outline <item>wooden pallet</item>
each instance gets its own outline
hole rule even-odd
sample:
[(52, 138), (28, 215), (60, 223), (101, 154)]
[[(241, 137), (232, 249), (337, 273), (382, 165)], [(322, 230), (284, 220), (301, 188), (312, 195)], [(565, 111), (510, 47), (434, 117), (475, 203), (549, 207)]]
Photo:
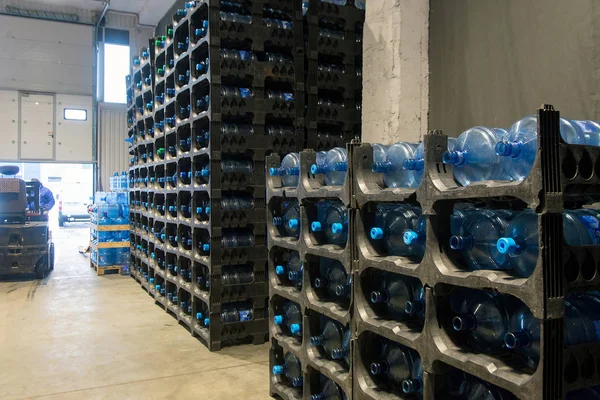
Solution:
[(94, 269), (96, 272), (98, 276), (100, 276), (112, 274), (120, 274), (121, 268), (121, 266), (109, 266), (103, 267), (97, 266), (94, 262), (90, 261), (90, 267)]

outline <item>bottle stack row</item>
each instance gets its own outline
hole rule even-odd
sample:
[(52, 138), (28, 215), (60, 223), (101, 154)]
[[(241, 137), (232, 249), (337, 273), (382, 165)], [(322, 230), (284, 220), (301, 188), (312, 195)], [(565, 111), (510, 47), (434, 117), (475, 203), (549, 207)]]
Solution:
[(365, 16), (365, 2), (361, 0), (318, 0), (303, 2), (306, 49), (306, 83), (307, 99), (306, 118), (307, 122), (305, 147), (319, 151), (339, 146), (343, 147), (353, 139), (361, 137), (362, 77), (362, 41)]
[(304, 99), (301, 3), (291, 0), (271, 2), (189, 2), (177, 12), (164, 35), (153, 42), (155, 52), (152, 63), (155, 90), (146, 105), (154, 117), (144, 124), (145, 130), (133, 143), (136, 152), (130, 172), (133, 181), (130, 193), (134, 206), (132, 221), (139, 231), (133, 239), (136, 252), (132, 260), (136, 265), (136, 277), (151, 296), (211, 350), (238, 343), (264, 343), (268, 337), (268, 291), (266, 277), (267, 268), (265, 159), (272, 151), (284, 154), (302, 147), (304, 123)]
[[(437, 130), (426, 135), (422, 144), (397, 143), (391, 146), (350, 144), (347, 162), (334, 154), (309, 152), (267, 159), (269, 212), (276, 216), (269, 227), (272, 358), (271, 394), (286, 399), (352, 398), (357, 399), (594, 399), (600, 394), (600, 210), (593, 205), (600, 199), (600, 125), (590, 121), (573, 121), (561, 118), (551, 105), (505, 129), (475, 127), (452, 140)], [(324, 273), (336, 268), (318, 268), (332, 253), (314, 252), (323, 231), (327, 241), (345, 230), (333, 201), (347, 195), (348, 243), (331, 245), (330, 251), (349, 252), (352, 288), (348, 322), (314, 305), (323, 274), (338, 294), (345, 292), (338, 280)], [(331, 326), (320, 333), (310, 316), (318, 312), (320, 325), (328, 318), (350, 328), (350, 346), (338, 346)], [(328, 205), (311, 211), (313, 198), (301, 197), (297, 211), (278, 205), (317, 188)], [(314, 186), (321, 173), (340, 173), (348, 166), (347, 180), (342, 187)], [(327, 352), (331, 342), (334, 349), (349, 349), (348, 383), (336, 373), (341, 351)], [(300, 246), (290, 247), (279, 232), (294, 227), (300, 232)], [(286, 263), (276, 258), (283, 249), (299, 249), (298, 260)], [(292, 282), (301, 270), (302, 288)], [(298, 173), (292, 158), (300, 158)]]
[(90, 233), (90, 255), (91, 265), (96, 271), (99, 276), (110, 273), (120, 273), (129, 275), (130, 255), (130, 237), (128, 192), (97, 192), (92, 207)]

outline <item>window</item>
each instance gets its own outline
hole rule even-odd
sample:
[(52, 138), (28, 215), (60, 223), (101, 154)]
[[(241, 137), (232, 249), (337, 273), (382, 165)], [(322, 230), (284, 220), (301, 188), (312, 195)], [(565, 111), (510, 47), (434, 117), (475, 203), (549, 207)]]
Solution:
[(87, 119), (87, 110), (83, 109), (79, 109), (65, 108), (64, 111), (64, 118), (65, 120), (86, 121)]
[(130, 47), (127, 45), (121, 45), (106, 43), (104, 45), (104, 101), (114, 103), (126, 103), (127, 99), (126, 90), (126, 77), (130, 71)]

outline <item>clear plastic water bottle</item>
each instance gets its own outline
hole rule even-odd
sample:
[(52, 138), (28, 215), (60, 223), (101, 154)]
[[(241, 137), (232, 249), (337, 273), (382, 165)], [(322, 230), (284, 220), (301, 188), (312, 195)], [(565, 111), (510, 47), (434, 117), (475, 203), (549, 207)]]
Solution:
[(332, 200), (321, 200), (316, 203), (317, 213), (317, 220), (311, 222), (311, 232), (324, 232), (325, 243), (336, 245), (345, 246), (347, 242), (348, 232), (348, 210), (340, 201)]
[[(497, 248), (500, 253), (507, 255), (509, 262), (517, 275), (528, 278), (532, 273), (538, 260), (539, 250), (538, 217), (532, 209), (527, 209), (517, 215), (506, 228), (505, 236), (498, 239)], [(564, 211), (563, 215), (563, 234), (565, 242), (571, 246), (594, 245), (600, 244), (600, 216), (596, 210), (588, 209)]]
[(413, 256), (422, 257), (423, 246), (419, 244), (419, 240), (404, 240), (405, 233), (409, 231), (414, 231), (417, 226), (417, 222), (421, 215), (421, 210), (417, 207), (408, 204), (398, 203), (378, 203), (376, 207), (374, 222), (374, 226), (369, 233), (372, 240), (383, 241), (386, 254), (392, 256)]
[[(495, 148), (496, 154), (507, 159), (508, 171), (514, 180), (522, 180), (527, 177), (533, 165), (536, 155), (538, 146), (537, 139), (537, 115), (529, 115), (513, 124), (505, 136), (496, 144)], [(595, 146), (600, 146), (600, 124), (593, 121), (574, 121), (563, 118), (560, 118), (560, 132), (564, 141), (570, 144), (583, 144)]]
[(425, 308), (424, 291), (421, 282), (416, 278), (381, 271), (376, 274), (373, 280), (373, 289), (370, 294), (370, 301), (375, 307), (380, 309), (383, 318), (387, 318), (400, 321), (424, 317)]
[(496, 144), (506, 135), (506, 130), (499, 128), (489, 128), (476, 126), (462, 133), (456, 140), (454, 150), (444, 152), (442, 159), (444, 163), (453, 165), (454, 177), (459, 184), (463, 186), (467, 186), (474, 182), (490, 180), (512, 180), (507, 171), (507, 163), (506, 159), (497, 155), (495, 148)]
[(296, 302), (288, 301), (283, 304), (283, 310), (282, 314), (275, 314), (273, 322), (276, 325), (280, 325), (285, 332), (293, 336), (300, 337), (302, 336), (302, 313), (300, 307)]
[(254, 271), (252, 266), (246, 265), (238, 265), (236, 266), (224, 267), (224, 271), (221, 277), (221, 282), (223, 286), (227, 286), (245, 284), (249, 284), (254, 282)]
[(380, 376), (389, 382), (390, 386), (401, 390), (405, 393), (416, 393), (421, 392), (423, 387), (421, 359), (417, 352), (413, 350), (396, 343), (389, 341), (384, 346), (382, 352), (376, 361), (371, 363), (370, 368), (371, 375), (376, 376)]
[(453, 231), (449, 241), (450, 248), (460, 252), (468, 267), (473, 270), (508, 270), (512, 269), (512, 265), (510, 264), (506, 255), (498, 250), (496, 245), (499, 235), (503, 235), (509, 223), (514, 216), (512, 212), (505, 210), (494, 210), (481, 209), (468, 213), (461, 224), (460, 229)]
[(381, 144), (372, 144), (373, 156), (373, 164), (375, 165), (380, 164), (386, 161), (386, 154), (389, 147), (389, 146)]
[(243, 229), (229, 229), (223, 231), (223, 236), (221, 240), (221, 244), (223, 248), (253, 247), (255, 243), (254, 235), (251, 230), (247, 229)]
[(319, 393), (311, 395), (310, 400), (347, 400), (346, 396), (342, 389), (333, 381), (327, 378), (323, 377), (321, 384)]
[(314, 175), (324, 175), (324, 183), (328, 186), (340, 186), (344, 185), (346, 179), (348, 167), (348, 159), (347, 150), (341, 147), (337, 147), (328, 151), (324, 160), (320, 164), (319, 161), (311, 166), (311, 173)]
[[(422, 180), (424, 172), (425, 165), (424, 160), (424, 142), (420, 142), (415, 151), (414, 158), (408, 158), (403, 161), (403, 168), (414, 172), (415, 182), (418, 187)], [(450, 152), (454, 150), (456, 139), (454, 138), (448, 138), (448, 146), (447, 150)]]
[(301, 228), (300, 207), (297, 199), (291, 199), (281, 202), (281, 216), (273, 217), (273, 225), (278, 227), (279, 232), (283, 236), (299, 238)]
[(227, 304), (222, 307), (221, 314), (221, 322), (226, 323), (230, 323), (243, 322), (250, 321), (254, 319), (254, 315), (251, 303), (247, 302), (240, 302), (234, 303)]
[(274, 365), (272, 369), (273, 375), (284, 375), (291, 386), (298, 388), (303, 386), (303, 381), (302, 370), (300, 360), (296, 356), (289, 352), (287, 352), (284, 358), (284, 363), (280, 365)]
[(250, 15), (244, 15), (237, 13), (221, 11), (220, 13), (220, 17), (222, 21), (233, 22), (248, 24), (252, 23), (252, 16)]
[(320, 267), (319, 276), (314, 279), (314, 287), (322, 291), (329, 300), (345, 302), (350, 302), (352, 275), (348, 274), (343, 264), (340, 261), (321, 257), (320, 260)]
[(373, 172), (379, 172), (384, 174), (384, 183), (387, 188), (410, 188), (418, 186), (413, 171), (404, 169), (403, 165), (405, 159), (414, 159), (417, 145), (412, 143), (398, 142), (389, 147), (385, 153), (385, 160), (379, 161), (374, 160), (372, 168)]
[(254, 162), (250, 159), (240, 159), (227, 156), (224, 156), (221, 162), (221, 168), (222, 172), (229, 173), (239, 173), (254, 172)]
[(270, 168), (269, 173), (272, 176), (281, 176), (282, 184), (285, 187), (297, 187), (299, 182), (300, 168), (299, 163), (300, 165), (299, 154), (297, 153), (288, 153), (283, 159), (279, 168)]
[(321, 333), (310, 337), (310, 344), (313, 346), (320, 346), (330, 359), (336, 360), (344, 357), (343, 340), (344, 340), (345, 330), (343, 326), (338, 322), (322, 316), (321, 321)]
[(287, 256), (287, 262), (277, 265), (275, 269), (277, 276), (286, 276), (291, 284), (301, 289), (302, 285), (303, 269), (303, 264), (297, 251), (290, 251)]
[(494, 292), (460, 288), (454, 290), (450, 296), (451, 309), (456, 314), (452, 320), (452, 326), (455, 331), (460, 333), (472, 348), (486, 353), (502, 351), (504, 344), (504, 338), (507, 333), (510, 315), (502, 296)]

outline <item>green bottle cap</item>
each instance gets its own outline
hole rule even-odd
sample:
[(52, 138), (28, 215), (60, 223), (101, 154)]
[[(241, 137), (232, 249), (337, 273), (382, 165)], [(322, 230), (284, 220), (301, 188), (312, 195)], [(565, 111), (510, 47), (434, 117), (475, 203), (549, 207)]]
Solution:
[(167, 32), (169, 36), (172, 36), (173, 34), (173, 29), (171, 28), (169, 28)]

